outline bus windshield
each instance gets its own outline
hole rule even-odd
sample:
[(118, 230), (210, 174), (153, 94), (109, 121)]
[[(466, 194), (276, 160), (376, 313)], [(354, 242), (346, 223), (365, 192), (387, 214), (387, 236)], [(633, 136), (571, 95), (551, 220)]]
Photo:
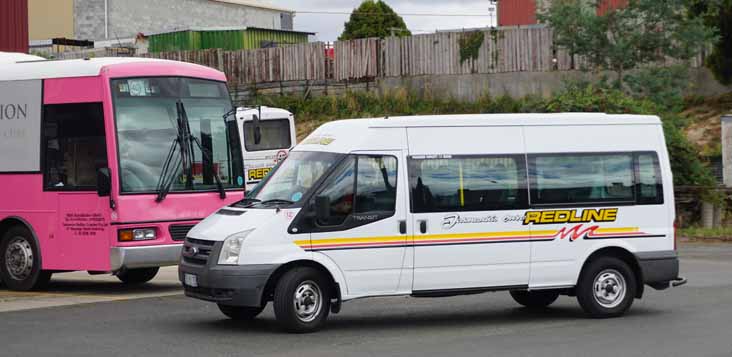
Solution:
[[(111, 82), (117, 132), (121, 193), (154, 193), (158, 188), (163, 168), (171, 151), (174, 159), (169, 169), (174, 177), (170, 192), (193, 191), (211, 191), (217, 189), (216, 174), (225, 188), (234, 188), (243, 186), (243, 167), (241, 151), (234, 115), (224, 119), (224, 115), (231, 111), (232, 105), (226, 86), (221, 82), (198, 79), (174, 77), (117, 78)], [(192, 155), (188, 172), (183, 172), (183, 166), (178, 159), (179, 117), (184, 106), (191, 134), (201, 145), (192, 145)]]
[(314, 186), (317, 181), (335, 164), (345, 155), (325, 152), (291, 152), (289, 156), (269, 173), (268, 177), (260, 184), (256, 188), (248, 197), (256, 201), (260, 201), (264, 203), (271, 201), (296, 203), (302, 199)]

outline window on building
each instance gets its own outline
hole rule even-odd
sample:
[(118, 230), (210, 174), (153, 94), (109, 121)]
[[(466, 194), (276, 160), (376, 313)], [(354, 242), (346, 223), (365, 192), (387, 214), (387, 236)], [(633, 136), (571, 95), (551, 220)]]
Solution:
[(102, 103), (83, 103), (81, 104), (70, 104), (48, 105), (44, 106), (43, 124), (44, 178), (45, 188), (53, 190), (96, 190), (97, 169), (108, 167)]
[(532, 204), (573, 204), (623, 202), (634, 202), (634, 192), (633, 155), (628, 153), (610, 154), (563, 154), (529, 155), (529, 169)]
[(523, 156), (516, 155), (512, 156), (459, 157), (453, 156), (441, 158), (412, 157), (409, 161), (409, 177), (412, 196), (412, 211), (416, 213), (437, 212), (501, 210), (521, 209), (527, 207), (525, 168)]
[(663, 191), (658, 158), (656, 153), (639, 153), (637, 156), (637, 168), (638, 174), (637, 195), (639, 204), (663, 204)]

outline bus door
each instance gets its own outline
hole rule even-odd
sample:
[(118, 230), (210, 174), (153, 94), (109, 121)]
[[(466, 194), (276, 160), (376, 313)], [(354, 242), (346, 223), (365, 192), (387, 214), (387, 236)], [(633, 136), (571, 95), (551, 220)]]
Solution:
[(83, 270), (93, 270), (104, 271), (109, 269), (110, 230), (109, 225), (110, 220), (109, 197), (99, 197), (97, 190), (97, 175), (99, 170), (108, 167), (102, 103), (91, 103), (55, 104), (45, 105), (42, 126), (43, 173), (44, 177), (43, 184), (48, 198), (57, 202), (56, 228), (49, 238), (47, 248), (53, 252), (53, 258), (44, 260), (44, 269)]

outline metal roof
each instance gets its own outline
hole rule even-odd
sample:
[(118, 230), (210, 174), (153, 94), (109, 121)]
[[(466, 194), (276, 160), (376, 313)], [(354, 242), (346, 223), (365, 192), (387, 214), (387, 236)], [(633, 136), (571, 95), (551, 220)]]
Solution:
[(204, 32), (227, 31), (236, 31), (257, 30), (277, 32), (291, 33), (313, 35), (317, 33), (311, 32), (299, 31), (257, 27), (187, 27), (185, 28), (175, 29), (171, 30), (163, 31), (153, 33), (145, 34), (145, 36), (152, 36), (171, 33), (191, 31), (194, 32)]
[(282, 7), (275, 6), (265, 3), (261, 1), (251, 0), (210, 0), (213, 1), (232, 4), (245, 6), (258, 8), (285, 12), (294, 13), (294, 10)]

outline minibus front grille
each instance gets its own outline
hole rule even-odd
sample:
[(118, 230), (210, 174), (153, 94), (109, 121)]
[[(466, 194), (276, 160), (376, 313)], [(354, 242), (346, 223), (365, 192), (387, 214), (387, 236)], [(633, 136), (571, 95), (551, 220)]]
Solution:
[(169, 232), (172, 239), (172, 240), (177, 241), (181, 241), (185, 240), (186, 236), (189, 232), (194, 226), (195, 225), (170, 225), (169, 228)]
[(185, 241), (182, 253), (182, 258), (185, 263), (197, 265), (206, 265), (211, 254), (215, 242), (191, 238), (185, 238)]

